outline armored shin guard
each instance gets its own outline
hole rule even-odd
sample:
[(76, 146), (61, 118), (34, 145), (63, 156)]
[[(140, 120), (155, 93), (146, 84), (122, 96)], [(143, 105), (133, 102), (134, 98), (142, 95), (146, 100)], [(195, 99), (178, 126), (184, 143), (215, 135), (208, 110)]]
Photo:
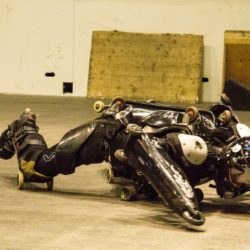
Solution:
[(47, 149), (47, 146), (43, 136), (38, 133), (39, 129), (36, 123), (36, 118), (35, 114), (31, 113), (30, 110), (25, 110), (25, 111), (20, 117), (20, 118), (15, 121), (11, 124), (10, 128), (13, 144), (15, 148), (17, 155), (19, 165), (19, 169), (24, 173), (24, 175), (27, 179), (32, 178), (48, 178), (43, 174), (36, 172), (34, 168), (37, 159), (43, 150)]

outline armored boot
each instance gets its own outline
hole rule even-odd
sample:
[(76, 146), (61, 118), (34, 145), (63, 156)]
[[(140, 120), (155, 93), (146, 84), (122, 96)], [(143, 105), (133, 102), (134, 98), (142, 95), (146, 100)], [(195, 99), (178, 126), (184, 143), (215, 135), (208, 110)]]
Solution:
[(0, 138), (0, 158), (5, 159), (10, 159), (15, 153), (15, 148), (14, 148), (12, 140), (10, 134), (10, 128), (9, 128), (5, 130), (4, 130), (1, 135)]
[(42, 152), (47, 149), (47, 146), (43, 136), (38, 133), (39, 129), (36, 123), (36, 115), (29, 110), (31, 109), (26, 109), (21, 116), (10, 125), (10, 131), (12, 139), (13, 144), (15, 148), (17, 155), (19, 167), (20, 171), (24, 174), (25, 181), (40, 181), (49, 177), (37, 172), (34, 168), (37, 159)]

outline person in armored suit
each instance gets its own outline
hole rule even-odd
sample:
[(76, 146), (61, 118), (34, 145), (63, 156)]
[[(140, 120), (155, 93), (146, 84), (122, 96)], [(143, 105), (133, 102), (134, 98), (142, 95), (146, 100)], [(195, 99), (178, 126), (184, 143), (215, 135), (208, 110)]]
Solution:
[[(119, 123), (114, 119), (109, 119), (107, 114), (94, 120), (70, 130), (62, 138), (58, 144), (48, 148), (43, 137), (39, 132), (39, 128), (36, 123), (36, 116), (30, 109), (26, 109), (19, 118), (10, 124), (6, 130), (2, 132), (0, 139), (0, 158), (5, 159), (10, 159), (16, 152), (17, 156), (19, 169), (24, 175), (25, 181), (45, 181), (61, 174), (69, 175), (75, 172), (75, 168), (84, 164), (101, 163), (110, 155), (110, 145), (119, 130)], [(215, 153), (219, 156), (223, 154), (224, 148), (230, 141), (234, 135), (228, 128), (229, 123), (232, 119), (234, 123), (238, 123), (237, 117), (230, 117), (234, 114), (230, 108), (229, 100), (224, 101), (213, 105), (210, 108), (211, 112), (215, 118), (215, 121), (211, 122), (204, 116), (200, 119), (195, 109), (187, 109), (180, 123), (186, 122), (192, 124), (193, 133), (206, 140), (212, 140), (207, 137), (213, 137), (213, 146)], [(134, 108), (133, 117), (136, 117), (137, 122), (143, 123), (145, 119), (149, 125), (153, 117), (157, 116), (158, 110), (151, 111), (148, 117), (148, 111), (136, 113)], [(171, 118), (167, 115), (167, 120), (164, 115), (162, 122), (170, 126), (175, 126), (178, 122)], [(193, 115), (197, 118), (193, 119), (199, 122), (190, 121)], [(158, 117), (156, 122), (160, 124), (160, 118)], [(163, 111), (168, 115), (169, 112)], [(188, 115), (188, 122), (186, 120)]]
[(86, 123), (68, 131), (56, 145), (48, 148), (43, 136), (39, 133), (39, 129), (36, 123), (36, 116), (30, 109), (26, 109), (19, 118), (10, 124), (6, 130), (2, 132), (0, 139), (0, 159), (10, 159), (16, 152), (19, 166), (18, 183), (18, 188), (22, 190), (24, 182), (47, 182), (49, 190), (53, 184), (53, 178), (59, 174), (71, 174), (75, 172), (75, 168), (84, 165), (102, 162), (107, 159), (111, 163), (113, 170), (117, 170), (120, 178), (129, 182), (129, 187), (124, 190), (124, 201), (138, 192), (143, 194), (150, 193), (152, 188), (163, 201), (165, 205), (169, 204), (179, 215), (192, 224), (201, 226), (205, 221), (198, 204), (198, 195), (194, 187), (214, 179), (218, 195), (223, 198), (232, 198), (240, 195), (250, 190), (250, 129), (245, 125), (240, 123), (228, 100), (223, 99), (220, 103), (214, 104), (207, 112), (193, 108), (184, 108), (136, 102), (126, 102), (121, 98), (114, 98), (99, 118)]

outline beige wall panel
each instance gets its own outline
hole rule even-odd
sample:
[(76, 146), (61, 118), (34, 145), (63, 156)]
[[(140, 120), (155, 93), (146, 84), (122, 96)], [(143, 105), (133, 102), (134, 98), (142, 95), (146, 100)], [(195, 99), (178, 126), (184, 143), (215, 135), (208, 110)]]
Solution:
[(199, 101), (201, 77), (203, 41), (203, 36), (193, 35), (167, 34), (154, 34), (136, 33), (118, 32), (116, 31), (110, 32), (97, 31), (93, 33), (89, 76), (88, 89), (88, 97), (112, 98), (118, 95), (128, 98), (144, 100), (152, 98), (156, 100), (168, 102), (195, 102)]

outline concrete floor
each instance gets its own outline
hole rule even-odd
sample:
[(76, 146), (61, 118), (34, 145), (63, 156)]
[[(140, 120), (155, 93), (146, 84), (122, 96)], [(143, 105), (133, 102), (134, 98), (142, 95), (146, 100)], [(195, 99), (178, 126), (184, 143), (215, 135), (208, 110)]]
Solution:
[[(55, 178), (54, 188), (53, 192), (47, 192), (45, 184), (26, 184), (23, 191), (17, 190), (16, 183), (17, 167), (16, 158), (6, 161), (0, 159), (0, 249), (82, 249), (86, 250), (113, 249), (135, 249), (158, 250), (175, 249), (210, 250), (214, 249), (241, 250), (250, 249), (250, 194), (231, 200), (223, 200), (218, 198), (214, 190), (209, 188), (207, 184), (201, 187), (205, 194), (205, 200), (201, 203), (201, 208), (206, 218), (206, 224), (198, 229), (188, 225), (160, 202), (151, 202), (143, 200), (132, 202), (122, 202), (117, 195), (117, 186), (108, 184), (105, 177), (107, 165), (103, 164), (79, 167), (75, 174), (67, 176), (61, 175)], [(27, 107), (32, 108), (38, 115), (38, 125), (49, 146), (57, 143), (66, 131), (97, 116), (92, 109), (94, 101), (82, 98), (63, 97), (41, 97), (5, 95), (0, 95), (0, 132)], [(250, 125), (250, 112), (237, 112), (242, 122)]]

